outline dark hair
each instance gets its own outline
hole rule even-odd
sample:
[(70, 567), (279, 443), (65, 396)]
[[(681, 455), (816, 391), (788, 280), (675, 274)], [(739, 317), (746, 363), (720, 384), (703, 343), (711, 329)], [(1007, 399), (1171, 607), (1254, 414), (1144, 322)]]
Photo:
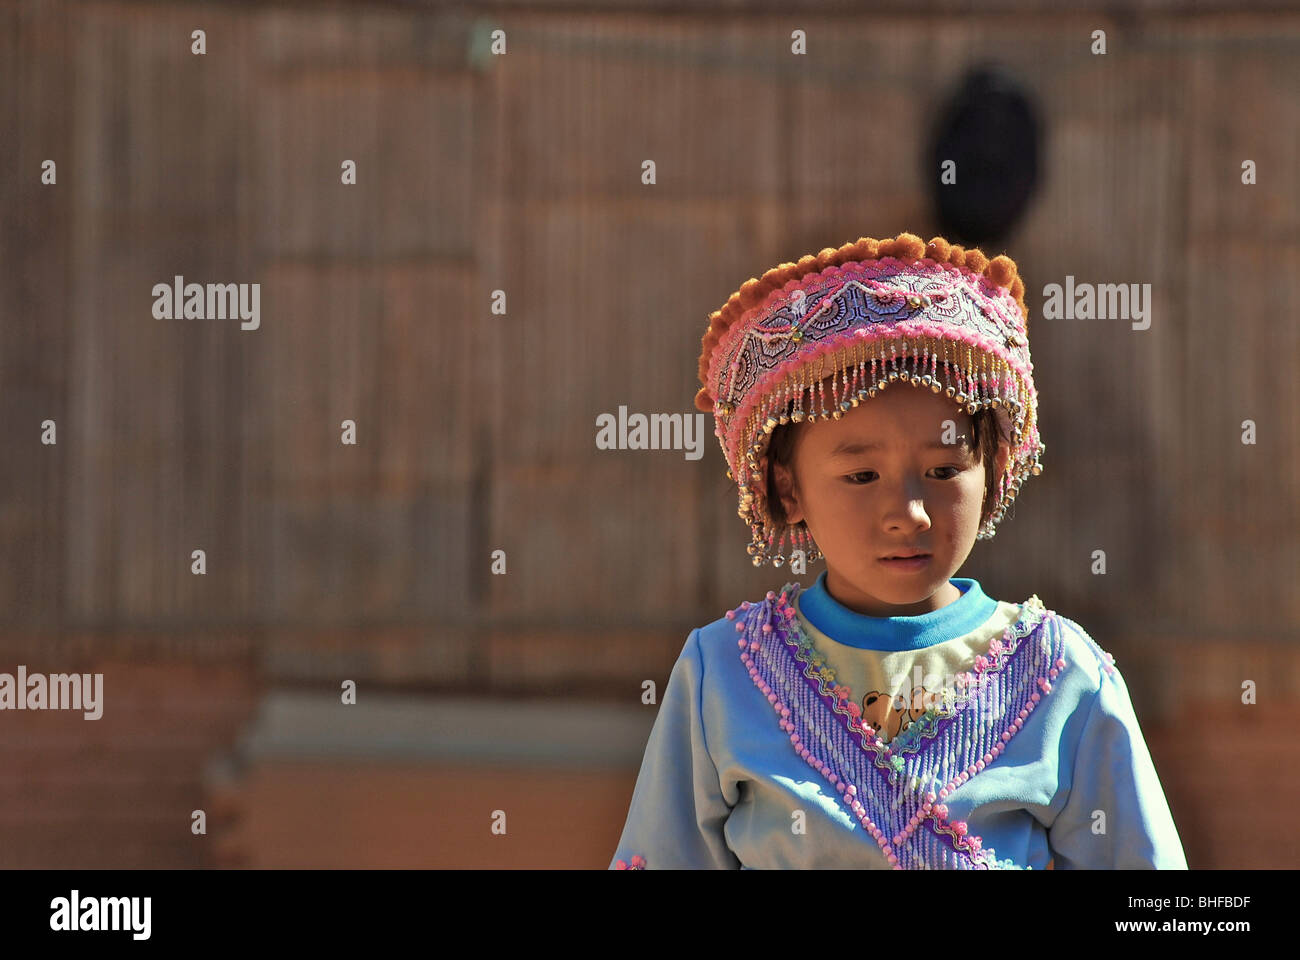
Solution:
[[(995, 502), (995, 464), (1001, 433), (996, 411), (985, 407), (972, 416), (972, 440), (977, 461), (984, 465), (986, 478), (985, 488), (986, 496), (980, 518), (981, 524), (991, 515)], [(778, 463), (792, 470), (798, 427), (805, 425), (791, 422), (777, 426), (772, 432), (767, 450), (768, 462), (766, 480), (766, 495), (768, 510), (778, 529), (788, 522), (776, 482), (775, 467)]]

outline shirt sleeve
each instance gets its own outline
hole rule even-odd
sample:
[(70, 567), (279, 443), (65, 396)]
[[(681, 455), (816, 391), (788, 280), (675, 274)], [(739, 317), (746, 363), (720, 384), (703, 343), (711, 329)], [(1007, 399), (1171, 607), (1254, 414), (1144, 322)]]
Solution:
[(671, 673), (646, 746), (623, 831), (609, 868), (617, 869), (620, 860), (630, 868), (655, 869), (739, 869), (739, 860), (726, 844), (723, 829), (731, 810), (722, 795), (718, 772), (708, 750), (701, 715), (703, 664), (698, 628), (692, 631)]
[[(1074, 760), (1068, 800), (1048, 831), (1048, 844), (1054, 855), (1054, 869), (1187, 869), (1184, 852), (1163, 791), (1138, 723), (1124, 680), (1116, 668), (1108, 674), (1103, 667), (1101, 686), (1091, 702)], [(1103, 825), (1097, 811), (1105, 814)]]

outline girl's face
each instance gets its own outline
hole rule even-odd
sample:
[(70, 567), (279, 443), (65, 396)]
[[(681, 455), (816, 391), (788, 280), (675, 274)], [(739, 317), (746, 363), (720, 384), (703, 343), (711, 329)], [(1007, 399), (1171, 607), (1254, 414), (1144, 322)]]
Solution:
[[(805, 521), (827, 564), (827, 588), (832, 597), (849, 608), (871, 616), (914, 616), (941, 608), (961, 595), (948, 581), (969, 556), (978, 532), (986, 484), (985, 466), (977, 461), (971, 433), (972, 417), (947, 396), (900, 381), (843, 414), (842, 418), (805, 423), (797, 430), (792, 470), (776, 464), (775, 476), (789, 522)], [(918, 570), (886, 563), (883, 558), (915, 550), (931, 554)], [(1005, 467), (1008, 451), (1004, 442), (998, 448), (997, 477)], [(954, 442), (944, 445), (945, 421), (952, 421)]]

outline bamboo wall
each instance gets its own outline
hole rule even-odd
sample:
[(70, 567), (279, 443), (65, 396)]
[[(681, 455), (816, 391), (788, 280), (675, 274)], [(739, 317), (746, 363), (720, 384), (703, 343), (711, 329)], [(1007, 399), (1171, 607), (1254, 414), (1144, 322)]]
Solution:
[[(967, 66), (993, 60), (1034, 91), (1045, 126), (1043, 185), (1007, 250), (1026, 278), (1046, 471), (1026, 485), (1012, 514), (961, 570), (1001, 600), (1041, 599), (1085, 626), (1125, 673), (1194, 866), (1254, 866), (1278, 856), (1262, 783), (1294, 743), (1260, 739), (1300, 717), (1300, 387), (1294, 374), (1300, 353), (1300, 15), (1149, 7), (1142, 17), (1095, 10), (1063, 17), (1045, 3), (1010, 4), (1011, 13), (925, 15), (899, 3), (874, 16), (706, 3), (688, 13), (614, 2), (555, 12), (546, 6), (25, 2), (0, 2), (0, 411), (8, 432), (0, 480), (0, 669), (101, 670), (120, 705), (96, 727), (46, 716), (0, 717), (0, 830), (22, 839), (0, 849), (0, 866), (256, 865), (260, 840), (224, 857), (190, 836), (188, 824), (274, 690), (302, 690), (332, 701), (343, 677), (370, 693), (626, 705), (648, 731), (640, 680), (665, 677), (689, 630), (785, 581), (785, 571), (754, 571), (710, 421), (705, 452), (596, 450), (595, 417), (618, 410), (694, 414), (695, 367), (707, 317), (748, 276), (857, 236), (934, 235), (924, 151), (934, 113)], [(1151, 283), (1155, 316), (1145, 332), (1121, 320), (1044, 320), (1042, 288), (1070, 276), (1088, 283)], [(154, 319), (151, 288), (178, 275), (197, 283), (260, 283), (262, 321)], [(1259, 837), (1228, 837), (1210, 815), (1224, 803), (1186, 729), (1211, 712), (1241, 824), (1259, 823)], [(612, 850), (641, 753), (633, 736), (619, 764), (627, 792), (587, 816)], [(296, 790), (239, 793), (247, 764), (222, 780), (233, 804), (293, 805)], [(520, 837), (514, 864), (552, 863)], [(1260, 710), (1239, 706), (1242, 680), (1258, 682)], [(810, 56), (789, 54), (793, 28), (808, 30)], [(488, 53), (489, 30), (507, 30), (506, 56)], [(1107, 56), (1087, 52), (1095, 28), (1108, 31)], [(436, 832), (412, 849), (437, 866)], [(1242, 160), (1257, 162), (1258, 185), (1240, 183)], [(193, 29), (206, 30), (207, 54), (189, 52)], [(1244, 419), (1257, 423), (1258, 444), (1240, 443)], [(206, 551), (207, 574), (191, 574), (192, 550)], [(1300, 863), (1300, 830), (1279, 848)], [(339, 443), (346, 419), (357, 423), (357, 445)], [(40, 443), (44, 420), (57, 423), (57, 445)], [(357, 184), (339, 183), (346, 159), (357, 162)], [(46, 159), (57, 162), (57, 185), (40, 183)], [(641, 183), (643, 160), (656, 161), (657, 184)], [(1090, 572), (1096, 549), (1107, 553), (1107, 576)], [(495, 549), (506, 551), (508, 573), (491, 574)]]

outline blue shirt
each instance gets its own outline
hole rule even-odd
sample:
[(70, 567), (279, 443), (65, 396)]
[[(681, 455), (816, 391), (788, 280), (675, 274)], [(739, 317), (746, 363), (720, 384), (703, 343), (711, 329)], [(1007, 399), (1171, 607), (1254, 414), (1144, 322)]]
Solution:
[[(1044, 608), (1035, 596), (1022, 605), (991, 600), (973, 579), (953, 578), (960, 599), (921, 616), (876, 618), (849, 610), (825, 592), (825, 572), (806, 590), (788, 583), (779, 598), (748, 605), (690, 633), (669, 678), (645, 751), (623, 831), (611, 862), (656, 868), (1046, 868), (1186, 868), (1184, 853), (1122, 677), (1106, 654), (1077, 623)], [(957, 673), (956, 683), (930, 684), (924, 700), (910, 698), (917, 688), (889, 683), (919, 663)], [(836, 694), (841, 674), (876, 678), (877, 691), (854, 688), (850, 697)], [(869, 718), (856, 696), (873, 692), (888, 694)]]

